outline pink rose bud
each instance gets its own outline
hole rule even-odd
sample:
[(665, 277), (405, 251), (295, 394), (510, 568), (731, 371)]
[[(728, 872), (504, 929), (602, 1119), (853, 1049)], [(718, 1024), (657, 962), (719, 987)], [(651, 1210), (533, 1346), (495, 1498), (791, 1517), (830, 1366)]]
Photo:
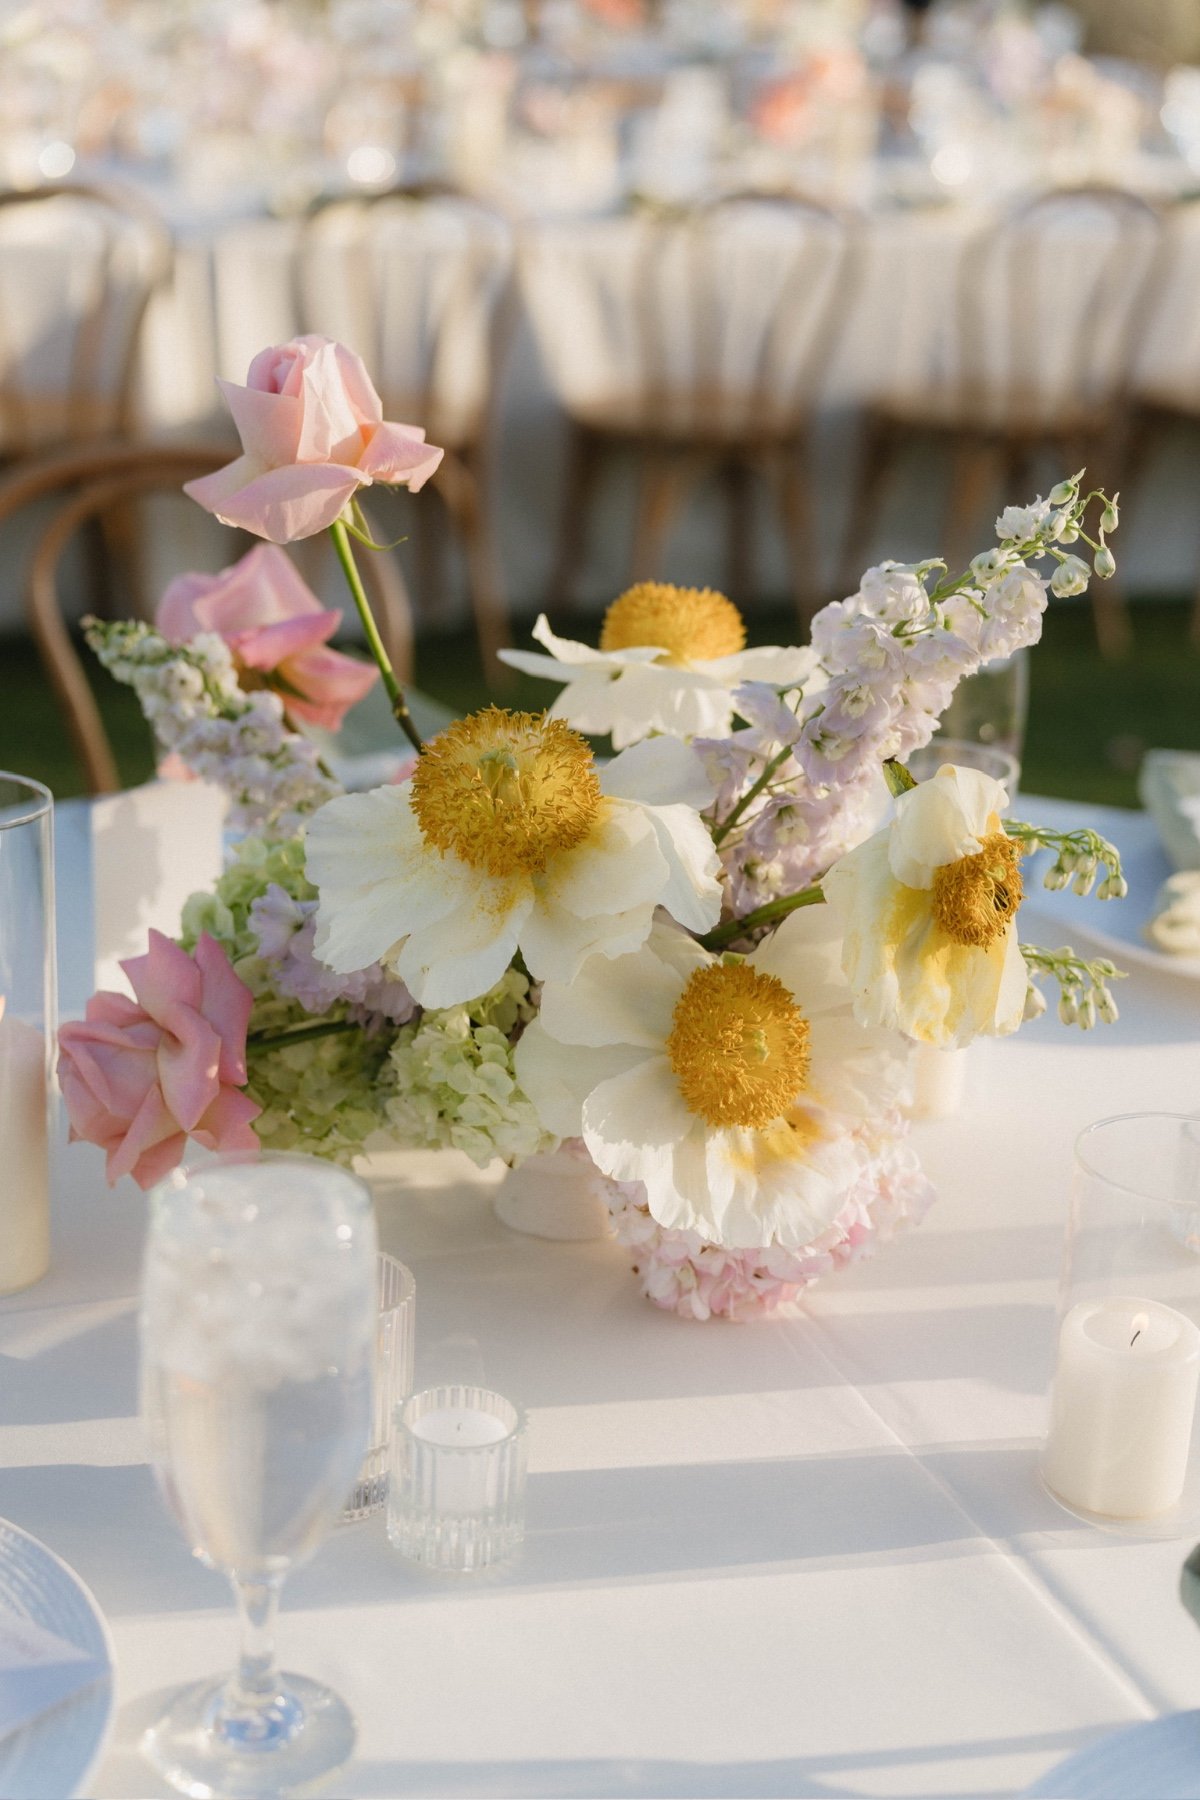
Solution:
[(64, 1025), (59, 1031), (59, 1080), (71, 1127), (70, 1138), (95, 1143), (106, 1151), (109, 1185), (129, 1173), (142, 1188), (149, 1188), (179, 1163), (189, 1138), (214, 1151), (256, 1151), (260, 1146), (250, 1123), (263, 1109), (246, 1094), (246, 1035), (253, 999), (216, 941), (205, 933), (191, 956), (169, 938), (152, 929), (147, 955), (122, 962), (136, 998), (100, 991), (88, 1001), (85, 1020)]
[(309, 537), (334, 524), (360, 487), (379, 482), (418, 490), (435, 471), (444, 452), (426, 443), (422, 428), (384, 421), (381, 402), (359, 357), (340, 344), (318, 335), (305, 335), (258, 353), (250, 367), (246, 386), (219, 381), (242, 441), (243, 454), (224, 468), (186, 484), (184, 491), (221, 520), (278, 544)]
[(230, 647), (241, 670), (256, 672), (245, 686), (262, 686), (259, 676), (273, 674), (287, 709), (294, 717), (335, 732), (340, 728), (346, 712), (368, 692), (378, 677), (377, 668), (326, 647), (342, 619), (339, 610), (324, 610), (282, 549), (264, 543), (219, 574), (184, 573), (169, 584), (158, 607), (157, 625), (171, 643), (184, 643), (204, 631), (217, 632)]

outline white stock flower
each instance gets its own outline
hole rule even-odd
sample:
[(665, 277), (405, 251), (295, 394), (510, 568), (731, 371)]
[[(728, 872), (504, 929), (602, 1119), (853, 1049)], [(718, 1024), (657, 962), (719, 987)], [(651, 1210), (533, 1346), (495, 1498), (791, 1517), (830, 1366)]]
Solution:
[(426, 745), (409, 782), (335, 799), (319, 811), (307, 831), (307, 872), (319, 891), (315, 953), (333, 969), (346, 974), (382, 960), (424, 1007), (449, 1007), (479, 995), (497, 983), (519, 949), (532, 977), (570, 981), (589, 954), (618, 957), (644, 944), (658, 906), (697, 933), (716, 924), (721, 901), (716, 852), (698, 811), (711, 800), (712, 788), (695, 751), (671, 738), (654, 739), (628, 750), (598, 771), (585, 741), (559, 720), (489, 708), (449, 727)]
[(836, 922), (822, 905), (796, 911), (747, 958), (717, 959), (679, 930), (659, 924), (641, 951), (609, 962), (588, 961), (572, 984), (546, 983), (538, 1017), (520, 1038), (514, 1058), (517, 1077), (548, 1130), (561, 1137), (581, 1136), (597, 1166), (614, 1180), (644, 1183), (649, 1211), (663, 1227), (696, 1231), (709, 1242), (736, 1248), (808, 1245), (835, 1220), (866, 1156), (854, 1129), (895, 1103), (907, 1080), (902, 1041), (897, 1035), (856, 1025), (839, 959)]
[(1040, 496), (1028, 506), (1008, 505), (995, 521), (996, 534), (1002, 543), (1027, 539), (1033, 536), (1045, 526), (1054, 509), (1048, 500), (1043, 500)]
[(855, 1015), (862, 1023), (899, 1029), (917, 1041), (937, 1046), (964, 1045), (978, 1035), (1003, 1035), (1018, 1029), (1027, 999), (1027, 975), (1017, 938), (1016, 915), (1022, 896), (1018, 848), (1002, 829), (1001, 815), (1008, 802), (1004, 785), (978, 771), (949, 765), (897, 800), (893, 822), (837, 862), (821, 881), (826, 899), (842, 927), (844, 967), (854, 994)]
[(563, 682), (563, 690), (548, 711), (588, 735), (608, 735), (618, 750), (656, 732), (682, 737), (721, 737), (730, 729), (734, 690), (748, 681), (763, 681), (777, 688), (798, 685), (814, 672), (817, 656), (809, 647), (746, 649), (744, 624), (733, 603), (711, 590), (685, 589), (651, 581), (635, 586), (608, 607), (598, 649), (554, 635), (544, 615), (538, 618), (531, 635), (552, 654), (504, 650), (501, 659), (523, 672)]

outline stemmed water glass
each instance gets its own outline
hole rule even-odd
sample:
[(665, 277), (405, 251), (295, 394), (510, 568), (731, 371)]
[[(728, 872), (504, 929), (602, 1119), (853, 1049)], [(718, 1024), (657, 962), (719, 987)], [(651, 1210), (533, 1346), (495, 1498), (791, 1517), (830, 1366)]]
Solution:
[(165, 1180), (152, 1195), (140, 1314), (142, 1407), (162, 1492), (195, 1557), (231, 1577), (241, 1618), (242, 1654), (234, 1675), (184, 1688), (143, 1740), (143, 1751), (173, 1785), (194, 1796), (248, 1797), (291, 1792), (343, 1764), (353, 1749), (356, 1728), (348, 1708), (335, 1694), (310, 1679), (278, 1671), (273, 1644), (275, 1616), (284, 1575), (314, 1552), (341, 1514), (369, 1438), (377, 1304), (376, 1233), (369, 1193), (353, 1175), (310, 1157), (217, 1158)]

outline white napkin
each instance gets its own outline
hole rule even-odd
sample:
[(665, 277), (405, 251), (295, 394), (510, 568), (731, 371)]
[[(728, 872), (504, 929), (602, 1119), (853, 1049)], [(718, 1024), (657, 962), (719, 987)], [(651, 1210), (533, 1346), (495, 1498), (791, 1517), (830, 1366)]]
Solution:
[(155, 928), (172, 937), (178, 934), (183, 903), (194, 892), (210, 888), (222, 869), (225, 795), (207, 783), (190, 781), (158, 781), (94, 801), (91, 808), (96, 987), (128, 992), (128, 984), (118, 965), (123, 958), (144, 955), (148, 930)]
[(104, 1666), (97, 1658), (14, 1613), (0, 1613), (0, 1740), (90, 1684), (104, 1672)]

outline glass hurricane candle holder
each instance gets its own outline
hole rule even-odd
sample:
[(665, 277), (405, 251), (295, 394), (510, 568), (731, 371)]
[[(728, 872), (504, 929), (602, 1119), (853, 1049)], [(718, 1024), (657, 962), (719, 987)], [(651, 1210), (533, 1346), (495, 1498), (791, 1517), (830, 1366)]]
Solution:
[(41, 784), (0, 771), (0, 1142), (4, 1157), (3, 1203), (0, 1209), (0, 1294), (30, 1286), (45, 1274), (50, 1257), (48, 1152), (54, 1048), (57, 1026), (52, 796)]
[(1200, 1523), (1200, 1436), (1195, 1425), (1200, 1384), (1200, 1252), (1195, 1227), (1200, 1215), (1200, 1117), (1139, 1113), (1100, 1121), (1078, 1138), (1059, 1299), (1057, 1357), (1040, 1472), (1048, 1491), (1068, 1511), (1105, 1529), (1140, 1537), (1172, 1537), (1193, 1534)]
[(378, 1253), (378, 1296), (379, 1306), (375, 1363), (372, 1438), (343, 1517), (348, 1524), (368, 1517), (384, 1505), (388, 1488), (390, 1447), (396, 1408), (412, 1391), (415, 1337), (415, 1280), (409, 1268), (386, 1252)]
[(457, 1384), (434, 1387), (412, 1396), (397, 1409), (393, 1438), (387, 1526), (390, 1543), (408, 1559), (442, 1571), (469, 1572), (512, 1555), (523, 1539), (526, 1465), (526, 1421), (522, 1410), (503, 1397), (479, 1386)]
[(942, 766), (951, 765), (978, 770), (993, 779), (1004, 783), (1007, 790), (1010, 810), (1017, 797), (1021, 767), (1016, 756), (1000, 744), (986, 744), (959, 738), (936, 736), (926, 745), (912, 752), (905, 765), (915, 781), (931, 780)]

